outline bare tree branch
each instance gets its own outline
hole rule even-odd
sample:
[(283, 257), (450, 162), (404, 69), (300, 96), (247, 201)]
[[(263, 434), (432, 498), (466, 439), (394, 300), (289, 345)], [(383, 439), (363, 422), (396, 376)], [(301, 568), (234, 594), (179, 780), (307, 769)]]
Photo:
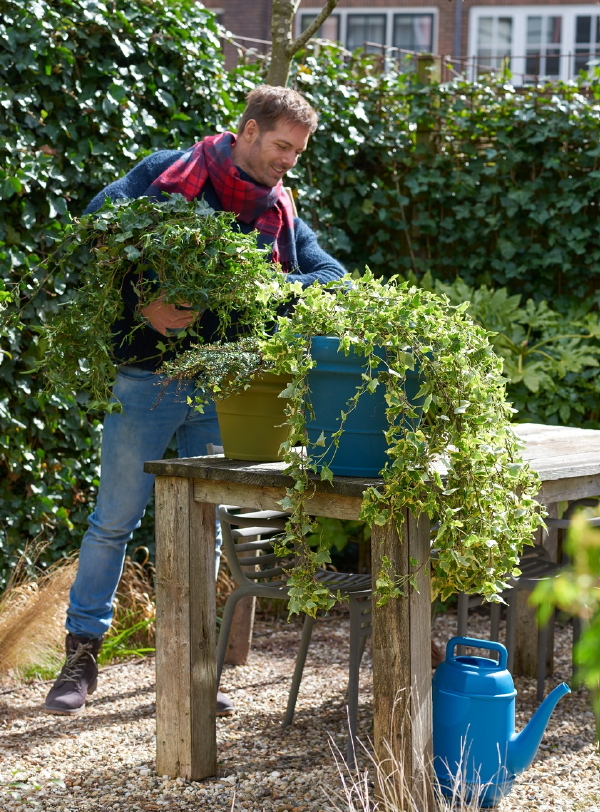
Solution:
[(316, 33), (323, 23), (330, 15), (337, 5), (340, 0), (327, 0), (325, 7), (321, 11), (313, 21), (301, 35), (295, 40), (289, 43), (286, 49), (286, 53), (290, 58), (307, 43), (310, 38)]

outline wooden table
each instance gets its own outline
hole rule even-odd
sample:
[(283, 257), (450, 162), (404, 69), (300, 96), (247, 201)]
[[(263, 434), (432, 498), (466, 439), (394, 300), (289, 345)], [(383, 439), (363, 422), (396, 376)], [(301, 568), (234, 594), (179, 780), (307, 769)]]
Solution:
[[(215, 456), (147, 462), (144, 471), (156, 475), (157, 735), (157, 774), (198, 780), (216, 774), (216, 640), (214, 565), (215, 504), (223, 503), (258, 509), (280, 509), (279, 502), (291, 480), (282, 474), (283, 464), (238, 462)], [(426, 568), (418, 569), (418, 591), (373, 610), (374, 745), (377, 755), (386, 757), (386, 739), (419, 789), (419, 774), (431, 755), (430, 583)], [(600, 431), (525, 424), (516, 428), (527, 444), (525, 456), (543, 480), (539, 498), (552, 512), (559, 501), (600, 494)], [(408, 573), (410, 556), (423, 563), (429, 555), (429, 526), (427, 518), (416, 520), (407, 510), (401, 539), (392, 526), (373, 528), (373, 571), (377, 573), (383, 554), (390, 559), (396, 572)], [(314, 515), (344, 519), (357, 519), (364, 489), (378, 480), (336, 477), (332, 484), (318, 482), (308, 510)]]
[[(539, 474), (542, 480), (542, 486), (537, 498), (546, 508), (549, 516), (556, 518), (558, 514), (558, 502), (589, 497), (600, 496), (600, 431), (538, 424), (522, 424), (515, 427), (519, 435), (526, 443), (524, 457)], [(513, 668), (515, 674), (536, 678), (537, 674), (538, 649), (537, 644), (537, 627), (535, 610), (528, 604), (529, 592), (518, 589), (515, 596), (516, 606), (516, 630)], [(556, 530), (551, 530), (536, 540), (543, 542), (553, 561), (558, 559), (558, 534)], [(546, 673), (549, 677), (553, 672), (553, 632), (551, 628), (547, 652)]]

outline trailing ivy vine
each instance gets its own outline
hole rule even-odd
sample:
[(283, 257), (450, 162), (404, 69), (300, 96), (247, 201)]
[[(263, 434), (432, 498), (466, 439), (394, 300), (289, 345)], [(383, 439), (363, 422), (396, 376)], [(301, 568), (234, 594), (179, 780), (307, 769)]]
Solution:
[[(263, 357), (276, 374), (291, 374), (292, 381), (280, 396), (290, 399), (286, 411), (291, 434), (283, 447), (286, 471), (293, 479), (281, 506), (292, 513), (277, 549), (283, 556), (295, 549), (298, 561), (289, 578), (290, 612), (316, 613), (317, 609), (329, 609), (338, 597), (314, 579), (315, 570), (330, 558), (326, 546), (312, 547), (306, 538), (319, 529), (307, 511), (316, 478), (331, 482), (333, 474), (328, 464), (329, 446), (339, 444), (346, 417), (364, 394), (385, 386), (388, 459), (381, 472), (382, 482), (365, 490), (360, 518), (372, 525), (401, 524), (404, 508), (436, 518), (435, 555), (431, 560), (433, 590), (444, 599), (454, 592), (478, 593), (493, 601), (505, 587), (504, 576), (515, 569), (524, 544), (532, 542), (532, 534), (541, 522), (534, 497), (540, 486), (539, 478), (520, 457), (521, 444), (511, 428), (512, 409), (506, 401), (501, 359), (491, 350), (488, 333), (465, 316), (466, 303), (452, 307), (446, 298), (392, 278), (389, 282), (375, 279), (368, 270), (361, 279), (296, 290), (297, 301), (291, 314), (278, 318), (278, 329), (272, 336), (258, 342)], [(339, 337), (341, 353), (352, 349), (365, 358), (365, 370), (355, 392), (341, 414), (339, 427), (328, 439), (324, 434), (312, 443), (306, 429), (307, 412), (311, 410), (308, 371), (315, 365), (311, 355), (311, 338), (322, 335)], [(385, 568), (375, 575), (380, 603), (403, 594), (411, 579)], [(417, 396), (425, 416), (419, 425), (416, 404), (408, 401), (405, 389), (405, 373), (417, 367), (423, 383)], [(191, 370), (191, 350), (184, 364), (172, 363), (170, 372)], [(207, 394), (222, 395), (206, 381)], [(379, 371), (381, 348), (385, 354), (383, 371)]]

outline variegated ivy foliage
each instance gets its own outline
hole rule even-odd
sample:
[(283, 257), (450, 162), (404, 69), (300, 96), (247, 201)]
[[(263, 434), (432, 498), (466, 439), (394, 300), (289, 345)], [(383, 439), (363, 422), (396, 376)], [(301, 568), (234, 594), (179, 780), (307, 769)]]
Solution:
[[(22, 278), (13, 298), (18, 300), (26, 294), (26, 302), (35, 301), (50, 281), (56, 285), (67, 276), (74, 263), (80, 267), (79, 285), (68, 300), (38, 330), (44, 353), (37, 366), (46, 374), (49, 392), (68, 397), (75, 390), (86, 394), (90, 408), (111, 411), (121, 407), (110, 398), (115, 371), (113, 326), (122, 315), (125, 306), (121, 290), (131, 278), (139, 300), (136, 311), (137, 323), (123, 340), (130, 340), (134, 331), (146, 323), (141, 311), (157, 299), (176, 304), (183, 302), (200, 311), (210, 308), (217, 317), (219, 336), (225, 337), (234, 313), (238, 325), (257, 335), (271, 320), (278, 303), (289, 297), (284, 279), (266, 259), (265, 249), (257, 247), (255, 234), (245, 234), (232, 228), (235, 214), (214, 211), (202, 201), (189, 201), (175, 193), (161, 203), (146, 197), (112, 202), (108, 197), (99, 211), (74, 220), (65, 227), (63, 238), (42, 265)], [(178, 353), (183, 337), (196, 335), (193, 324), (158, 343), (159, 352)], [(0, 315), (0, 330), (7, 325), (20, 325), (24, 308), (16, 307)]]
[[(353, 349), (365, 356), (366, 368), (361, 384), (346, 409), (346, 415), (363, 393), (383, 385), (387, 404), (389, 458), (382, 472), (382, 484), (365, 491), (360, 517), (370, 524), (401, 523), (404, 507), (440, 522), (433, 541), (436, 555), (431, 558), (433, 591), (444, 599), (454, 592), (481, 593), (489, 601), (500, 601), (499, 594), (505, 587), (505, 576), (517, 567), (520, 554), (541, 522), (534, 497), (540, 487), (538, 477), (521, 458), (521, 444), (510, 425), (513, 410), (505, 398), (502, 363), (489, 346), (489, 334), (464, 314), (468, 304), (452, 307), (444, 297), (393, 279), (386, 283), (368, 272), (360, 279), (322, 286), (314, 285), (301, 292), (292, 314), (279, 318), (277, 333), (261, 343), (264, 358), (279, 373), (292, 373), (293, 381), (284, 394), (290, 398), (287, 410), (291, 431), (284, 458), (295, 485), (289, 488), (281, 507), (292, 512), (280, 551), (298, 550), (297, 565), (290, 575), (290, 612), (314, 613), (330, 607), (337, 598), (313, 578), (315, 571), (329, 558), (326, 548), (312, 550), (304, 540), (314, 525), (305, 508), (313, 493), (315, 475), (330, 481), (333, 474), (324, 462), (324, 437), (311, 446), (306, 432), (307, 372), (313, 365), (309, 347), (314, 335), (339, 336), (342, 351)], [(403, 418), (416, 416), (405, 395), (405, 373), (418, 366), (423, 381), (419, 396), (424, 397), (424, 418), (415, 430), (405, 429)], [(388, 569), (375, 575), (379, 603), (402, 594), (410, 579)], [(374, 372), (381, 359), (374, 354), (377, 347), (385, 348), (387, 370)], [(343, 429), (344, 421), (332, 440), (336, 444)]]

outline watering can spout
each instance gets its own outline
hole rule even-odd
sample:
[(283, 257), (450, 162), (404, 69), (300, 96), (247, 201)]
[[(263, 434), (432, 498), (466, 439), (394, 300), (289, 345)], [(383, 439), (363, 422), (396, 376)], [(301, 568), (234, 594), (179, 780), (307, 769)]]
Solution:
[(570, 693), (570, 689), (565, 682), (559, 685), (547, 696), (524, 729), (513, 737), (508, 745), (507, 768), (516, 775), (529, 767), (534, 758), (551, 715), (558, 702), (565, 694)]

